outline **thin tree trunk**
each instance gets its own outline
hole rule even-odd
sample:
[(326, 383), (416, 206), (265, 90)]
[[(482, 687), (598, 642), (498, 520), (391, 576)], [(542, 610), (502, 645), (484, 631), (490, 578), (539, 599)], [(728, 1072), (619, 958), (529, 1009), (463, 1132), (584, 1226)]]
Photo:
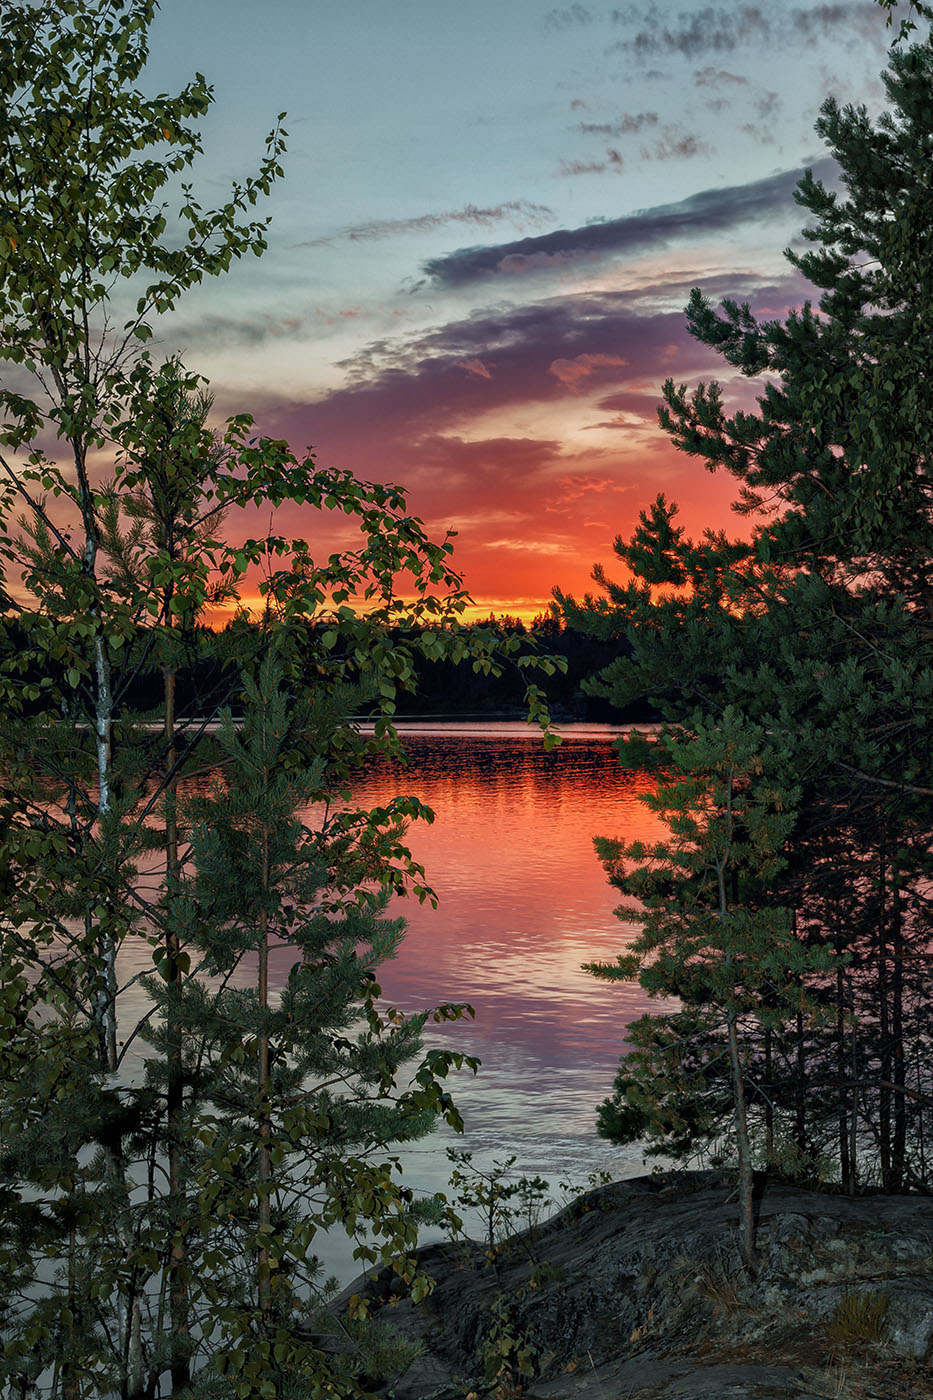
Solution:
[(78, 1306), (76, 1269), (75, 1265), (77, 1244), (75, 1226), (71, 1225), (69, 1229), (67, 1277), (68, 1295), (68, 1309), (71, 1316), (66, 1328), (66, 1355), (62, 1358), (61, 1367), (62, 1383), (61, 1390), (62, 1400), (79, 1400), (79, 1391), (75, 1371), (75, 1320)]
[[(748, 1125), (744, 1076), (737, 1030), (737, 1015), (734, 1009), (727, 1011), (727, 1037), (732, 1081), (735, 1131), (739, 1165), (740, 1251), (748, 1276), (753, 1279), (759, 1270), (759, 1260), (756, 1248), (753, 1195), (754, 1181)], [(728, 844), (716, 864), (719, 902), (719, 917), (725, 931), (728, 921), (728, 902), (726, 892), (726, 869), (730, 856), (733, 828), (732, 804), (734, 773), (730, 770), (727, 790)], [(727, 951), (725, 964), (731, 966), (731, 955)]]
[[(897, 1085), (906, 1083), (904, 1031), (904, 945), (900, 891), (896, 879), (892, 880), (891, 905), (891, 1017), (890, 1022), (892, 1072), (890, 1076)], [(903, 1188), (906, 1168), (907, 1106), (905, 1094), (894, 1094), (891, 1173), (891, 1191), (898, 1191)]]
[[(265, 1325), (270, 1330), (272, 1306), (270, 1260), (268, 1242), (271, 1225), (271, 1205), (269, 1185), (271, 1179), (270, 1126), (268, 1115), (268, 1101), (270, 1082), (269, 1038), (264, 1024), (258, 1039), (259, 1140), (258, 1159), (259, 1208), (258, 1212), (261, 1241), (258, 1256), (258, 1294), (260, 1311)], [(259, 912), (260, 935), (258, 993), (260, 1017), (265, 1018), (269, 1002), (268, 989), (269, 945), (268, 912), (263, 906)], [(261, 880), (263, 895), (269, 889), (269, 834), (267, 828), (263, 826), (261, 852)]]
[(733, 1087), (734, 1117), (739, 1168), (740, 1253), (748, 1275), (754, 1279), (761, 1265), (756, 1247), (753, 1194), (754, 1184), (752, 1160), (747, 1117), (744, 1078), (735, 1016), (730, 1014), (727, 1023), (728, 1045)]
[(129, 1322), (127, 1332), (125, 1393), (128, 1400), (145, 1400), (145, 1372), (141, 1333), (141, 1311), (140, 1280), (134, 1270), (128, 1307)]
[[(846, 1051), (845, 1036), (846, 1028), (845, 981), (842, 967), (837, 967), (836, 978), (836, 1061), (840, 1082), (844, 1081), (846, 1072)], [(840, 1178), (844, 1186), (848, 1191), (851, 1175), (851, 1167), (849, 1149), (849, 1128), (846, 1093), (842, 1090), (840, 1096), (838, 1115), (838, 1131), (840, 1170)], [(840, 951), (840, 940), (837, 936), (835, 940), (835, 950), (838, 957)]]
[[(913, 1041), (915, 1048), (915, 1059), (917, 1086), (918, 1090), (922, 1092), (923, 1083), (922, 1074), (922, 1053), (921, 1048), (923, 1041), (920, 1027), (922, 1012), (921, 1006), (917, 1005), (915, 1015), (917, 1026), (913, 1036)], [(920, 1168), (920, 1176), (922, 1181), (927, 1181), (926, 1147), (924, 1125), (926, 1116), (921, 1113), (917, 1120), (918, 1147)]]
[(775, 1151), (774, 1122), (774, 1105), (771, 1097), (773, 1048), (773, 1029), (768, 1025), (765, 1029), (765, 1077), (768, 1088), (768, 1092), (764, 1102), (766, 1145), (767, 1158), (769, 1166), (774, 1163)]
[[(183, 1233), (184, 1222), (183, 1141), (183, 1079), (182, 1036), (170, 1002), (167, 1089), (167, 1108), (169, 1191), (173, 1232), (169, 1268), (169, 1306), (173, 1344), (170, 1372), (173, 1396), (190, 1384), (190, 1366), (186, 1344), (190, 1330), (188, 1289), (184, 1274), (186, 1254)], [(175, 766), (175, 673), (168, 665), (163, 672), (164, 731), (166, 746), (166, 815), (165, 838), (166, 864), (166, 927), (165, 940), (167, 981), (176, 988), (183, 979), (179, 958), (181, 950), (178, 931), (173, 918), (173, 904), (178, 892), (179, 869)]]
[[(112, 812), (113, 783), (112, 768), (112, 726), (113, 708), (110, 665), (103, 636), (99, 635), (94, 638), (95, 672), (95, 735), (98, 783), (98, 819), (102, 828), (107, 828)], [(104, 971), (103, 980), (97, 999), (98, 1032), (102, 1043), (102, 1060), (109, 1074), (116, 1071), (118, 1060), (117, 1037), (117, 1011), (116, 944), (112, 930), (106, 925), (99, 939)]]
[[(885, 846), (883, 836), (879, 852), (879, 909), (877, 925), (878, 969), (877, 995), (879, 1047), (879, 1080), (892, 1080), (891, 1034), (888, 974), (887, 921), (887, 871)], [(882, 1184), (885, 1191), (893, 1191), (891, 1142), (892, 1097), (889, 1090), (883, 1088), (879, 1090), (878, 1109), (879, 1150)]]
[[(798, 1009), (795, 1022), (796, 1040), (796, 1061), (794, 1081), (794, 1141), (800, 1163), (807, 1161), (808, 1147), (806, 1125), (806, 1084), (807, 1080), (806, 1059), (806, 1050), (804, 1034), (804, 1019), (802, 1011)], [(798, 937), (797, 911), (795, 908), (792, 915), (794, 938)], [(797, 978), (798, 986), (802, 985), (802, 979)]]
[(859, 1078), (859, 1049), (854, 982), (847, 977), (849, 993), (849, 1008), (851, 1029), (850, 1034), (850, 1072), (853, 1085), (850, 1112), (850, 1137), (849, 1144), (850, 1176), (849, 1195), (855, 1195), (858, 1188), (858, 1159), (857, 1155), (858, 1137), (858, 1125), (859, 1091), (856, 1086)]
[(798, 1010), (796, 1014), (796, 1060), (794, 1090), (795, 1113), (794, 1118), (794, 1140), (800, 1162), (805, 1163), (808, 1156), (808, 1146), (806, 1116), (806, 1084), (807, 1080), (805, 1035), (804, 1030), (804, 1019), (802, 1011)]
[[(98, 787), (97, 822), (102, 833), (108, 836), (113, 810), (113, 761), (112, 746), (113, 700), (110, 660), (103, 631), (99, 629), (93, 640), (94, 680), (94, 730)], [(109, 920), (114, 916), (112, 898), (105, 898), (108, 920), (97, 933), (96, 942), (103, 966), (103, 979), (94, 1005), (101, 1050), (101, 1067), (110, 1075), (115, 1075), (118, 1068), (117, 1017), (117, 940)], [(123, 1373), (120, 1393), (135, 1398), (141, 1389), (143, 1359), (141, 1335), (140, 1301), (134, 1277), (128, 1294), (119, 1299), (118, 1316)], [(83, 450), (75, 443), (75, 457), (85, 538), (82, 565), (86, 576), (96, 589), (96, 565), (99, 541), (93, 496), (88, 481)], [(125, 1187), (126, 1175), (122, 1145), (106, 1149), (107, 1172), (114, 1181)], [(125, 1217), (121, 1216), (116, 1228), (124, 1253), (128, 1256), (133, 1244)], [(101, 626), (103, 621), (99, 599), (95, 597), (90, 612)]]

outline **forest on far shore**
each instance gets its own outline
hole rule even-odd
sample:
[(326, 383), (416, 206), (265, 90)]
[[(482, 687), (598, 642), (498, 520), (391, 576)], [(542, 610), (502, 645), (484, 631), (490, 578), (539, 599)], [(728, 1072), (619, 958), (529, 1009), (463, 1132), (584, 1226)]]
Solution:
[[(471, 639), (481, 637), (492, 643), (511, 638), (522, 654), (552, 656), (565, 663), (566, 669), (556, 668), (544, 687), (550, 716), (555, 722), (584, 721), (616, 724), (656, 720), (658, 711), (646, 700), (635, 700), (622, 707), (590, 692), (584, 683), (630, 647), (624, 637), (596, 638), (565, 624), (560, 617), (544, 612), (527, 624), (512, 615), (496, 615), (458, 627), (468, 647)], [(410, 689), (399, 694), (396, 718), (522, 720), (527, 716), (526, 677), (516, 666), (486, 669), (454, 660), (449, 654), (431, 658), (416, 650)], [(201, 714), (211, 714), (219, 695), (228, 695), (229, 682), (244, 654), (252, 654), (261, 629), (260, 624), (238, 620), (217, 631), (199, 625), (185, 631), (182, 643), (184, 654), (178, 669), (178, 684), (187, 696), (201, 697)], [(128, 666), (119, 699), (126, 712), (157, 711), (163, 699), (163, 675), (153, 650), (150, 630), (141, 627), (135, 640), (135, 663)], [(0, 623), (0, 655), (31, 655), (24, 619)], [(359, 688), (354, 708), (361, 718), (370, 712), (372, 698), (363, 685)], [(314, 667), (315, 645), (309, 640), (307, 665)], [(36, 678), (24, 671), (24, 683)], [(322, 622), (311, 634), (325, 630)]]

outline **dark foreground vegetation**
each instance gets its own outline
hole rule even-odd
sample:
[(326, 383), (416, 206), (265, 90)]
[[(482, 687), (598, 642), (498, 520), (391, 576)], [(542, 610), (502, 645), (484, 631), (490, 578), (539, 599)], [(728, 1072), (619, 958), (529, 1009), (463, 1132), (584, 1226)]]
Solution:
[[(192, 287), (266, 244), (253, 207), (279, 177), (284, 131), (274, 127), (261, 169), (208, 211), (179, 183), (200, 150), (196, 126), (212, 97), (200, 76), (176, 96), (143, 97), (135, 85), (145, 63), (153, 0), (54, 0), (0, 6), (0, 562), (0, 883), (0, 1395), (68, 1400), (356, 1395), (383, 1341), (362, 1316), (346, 1316), (341, 1354), (321, 1350), (314, 1312), (330, 1293), (316, 1254), (321, 1231), (346, 1230), (364, 1262), (387, 1261), (416, 1296), (426, 1288), (413, 1256), (419, 1222), (441, 1209), (400, 1181), (394, 1148), (458, 1117), (443, 1078), (464, 1056), (421, 1048), (426, 1014), (408, 1019), (380, 1008), (377, 972), (403, 933), (385, 909), (392, 894), (431, 895), (402, 838), (420, 804), (405, 798), (373, 812), (352, 807), (349, 778), (369, 754), (394, 750), (390, 717), (420, 664), (453, 662), (493, 677), (508, 667), (527, 678), (556, 668), (495, 631), (459, 627), (467, 599), (450, 564), (450, 541), (432, 542), (398, 490), (325, 468), (256, 433), (247, 413), (212, 431), (206, 385), (174, 359), (157, 364), (146, 350), (156, 324)], [(281, 504), (338, 515), (356, 542), (320, 562), (305, 542), (275, 532)], [(240, 601), (247, 576), (260, 580), (262, 616), (250, 622)], [(272, 992), (269, 963), (284, 944), (292, 951), (286, 986)], [(208, 611), (227, 608), (236, 620), (218, 637), (202, 626)], [(377, 717), (376, 735), (364, 739), (349, 718), (362, 710)], [(523, 683), (526, 709), (544, 719), (540, 691)], [(246, 537), (258, 506), (270, 532)], [(437, 1021), (464, 1014), (452, 1005), (432, 1012)]]
[[(360, 480), (256, 434), (246, 412), (213, 429), (206, 385), (176, 360), (157, 362), (145, 347), (188, 290), (266, 244), (254, 207), (279, 177), (284, 133), (276, 124), (259, 170), (208, 211), (184, 184), (212, 93), (200, 76), (175, 97), (139, 93), (154, 0), (18, 0), (0, 7), (0, 560), (0, 819), (0, 1316), (2, 1400), (157, 1400), (351, 1400), (400, 1367), (407, 1350), (354, 1293), (335, 1322), (317, 1253), (321, 1231), (345, 1229), (386, 1293), (399, 1289), (416, 1304), (432, 1291), (416, 1250), (418, 1222), (444, 1213), (442, 1199), (418, 1200), (399, 1174), (394, 1148), (459, 1117), (444, 1080), (464, 1056), (422, 1050), (424, 1022), (384, 1010), (377, 971), (403, 933), (386, 908), (393, 893), (432, 897), (403, 840), (417, 800), (357, 811), (349, 796), (356, 767), (397, 744), (390, 721), (400, 708), (526, 710), (546, 726), (541, 677), (570, 716), (597, 699), (617, 718), (646, 701), (668, 722), (657, 741), (628, 740), (621, 757), (654, 770), (669, 838), (652, 847), (599, 844), (609, 875), (636, 903), (640, 937), (616, 963), (592, 970), (680, 997), (681, 1008), (637, 1022), (600, 1127), (617, 1141), (643, 1137), (675, 1157), (713, 1151), (739, 1168), (741, 1309), (787, 1302), (804, 1261), (792, 1235), (779, 1248), (756, 1216), (755, 1167), (840, 1193), (915, 1193), (891, 1218), (922, 1220), (931, 1185), (930, 843), (931, 557), (933, 47), (923, 43), (893, 53), (887, 118), (825, 106), (819, 129), (843, 168), (841, 194), (803, 180), (811, 250), (791, 259), (821, 292), (820, 306), (765, 325), (731, 302), (718, 314), (696, 292), (687, 313), (694, 333), (762, 387), (757, 412), (729, 414), (717, 386), (666, 386), (662, 421), (683, 450), (736, 475), (752, 538), (686, 540), (662, 497), (616, 550), (631, 579), (587, 600), (557, 597), (564, 624), (461, 626), (467, 602), (446, 541), (431, 541), (396, 487)], [(336, 514), (356, 527), (355, 544), (323, 561), (274, 526), (280, 506)], [(547, 1371), (511, 1333), (506, 1299), (498, 1356), (481, 1382), (504, 1397)], [(281, 944), (293, 950), (285, 988), (273, 995), (269, 969)], [(246, 617), (241, 598), (261, 579), (262, 617)], [(220, 635), (203, 624), (225, 606), (235, 619)], [(363, 711), (377, 720), (369, 738), (351, 720)], [(800, 1226), (818, 1253), (827, 1231)], [(548, 1281), (550, 1307), (572, 1296)], [(246, 536), (258, 509), (269, 533)], [(918, 1262), (913, 1245), (890, 1265)]]

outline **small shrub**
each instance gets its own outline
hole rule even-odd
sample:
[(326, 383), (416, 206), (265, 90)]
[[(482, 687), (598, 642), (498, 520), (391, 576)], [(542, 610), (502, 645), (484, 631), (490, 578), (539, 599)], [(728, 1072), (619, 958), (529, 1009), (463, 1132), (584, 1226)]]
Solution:
[(717, 1244), (714, 1257), (703, 1261), (699, 1269), (698, 1284), (699, 1291), (713, 1303), (717, 1312), (721, 1310), (727, 1313), (737, 1312), (748, 1306), (743, 1294), (744, 1277), (740, 1262), (732, 1251), (723, 1245)]
[(496, 1300), (491, 1311), (489, 1324), (482, 1346), (482, 1355), (486, 1383), (493, 1386), (496, 1400), (509, 1400), (526, 1392), (528, 1382), (536, 1373), (539, 1350), (529, 1339), (525, 1328), (507, 1299), (501, 1297)]
[[(512, 1172), (516, 1159), (514, 1155), (504, 1159), (495, 1159), (490, 1169), (486, 1170), (474, 1165), (471, 1153), (448, 1148), (447, 1155), (455, 1168), (450, 1177), (450, 1185), (455, 1193), (454, 1200), (457, 1206), (476, 1212), (482, 1221), (487, 1257), (498, 1273), (501, 1249), (523, 1231), (533, 1232), (550, 1200), (549, 1183), (539, 1176), (512, 1178)], [(462, 1229), (462, 1223), (453, 1211), (449, 1220), (455, 1234)]]
[(825, 1324), (828, 1335), (833, 1341), (846, 1344), (876, 1342), (882, 1339), (890, 1296), (885, 1292), (879, 1292), (847, 1293), (836, 1306), (830, 1320)]

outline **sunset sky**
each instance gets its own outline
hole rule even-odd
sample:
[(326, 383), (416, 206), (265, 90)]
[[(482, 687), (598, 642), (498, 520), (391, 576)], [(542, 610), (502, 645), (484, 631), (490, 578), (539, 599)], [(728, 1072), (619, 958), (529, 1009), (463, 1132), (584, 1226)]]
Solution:
[[(714, 356), (687, 337), (682, 310), (692, 286), (750, 302), (756, 312), (780, 315), (808, 294), (781, 256), (805, 222), (791, 194), (803, 165), (833, 179), (813, 123), (826, 94), (879, 109), (889, 30), (876, 3), (572, 4), (555, 8), (529, 0), (344, 0), (164, 0), (153, 31), (147, 90), (178, 88), (197, 68), (217, 89), (196, 178), (202, 203), (221, 202), (229, 182), (255, 169), (277, 112), (288, 110), (286, 176), (268, 203), (273, 219), (268, 253), (193, 294), (159, 331), (159, 344), (211, 379), (219, 414), (250, 411), (262, 430), (314, 449), (320, 462), (407, 487), (412, 509), (436, 532), (459, 531), (455, 558), (480, 611), (537, 612), (555, 584), (577, 593), (659, 489), (678, 502), (690, 530), (727, 523), (731, 484), (671, 450), (655, 419), (662, 380), (729, 379)], [(321, 525), (294, 512), (286, 526), (315, 540)]]

